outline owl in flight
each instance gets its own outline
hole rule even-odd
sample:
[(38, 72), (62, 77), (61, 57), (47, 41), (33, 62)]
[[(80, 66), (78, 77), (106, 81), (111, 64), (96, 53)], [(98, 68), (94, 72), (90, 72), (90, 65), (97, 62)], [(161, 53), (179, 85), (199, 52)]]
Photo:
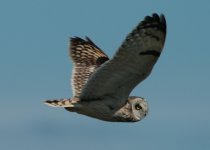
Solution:
[(144, 98), (135, 96), (129, 96), (132, 90), (151, 73), (153, 67), (160, 55), (164, 45), (166, 34), (166, 21), (164, 15), (157, 15), (156, 13), (151, 16), (146, 16), (126, 38), (115, 54), (112, 59), (109, 59), (107, 55), (87, 37), (83, 39), (76, 37), (70, 39), (70, 56), (73, 62), (73, 68), (71, 81), (73, 93), (73, 98), (49, 100), (46, 100), (44, 103), (50, 106), (57, 107), (62, 107), (71, 112), (74, 112), (102, 120), (114, 122), (137, 122), (144, 118), (148, 112), (148, 104)]

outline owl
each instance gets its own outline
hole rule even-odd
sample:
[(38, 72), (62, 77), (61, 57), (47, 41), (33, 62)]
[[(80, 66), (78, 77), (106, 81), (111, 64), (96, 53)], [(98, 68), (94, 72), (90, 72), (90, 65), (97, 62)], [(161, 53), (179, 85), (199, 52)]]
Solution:
[(125, 39), (111, 60), (96, 44), (95, 44), (87, 37), (84, 39), (77, 37), (70, 38), (70, 46), (69, 50), (70, 56), (73, 62), (73, 66), (71, 82), (73, 93), (73, 98), (49, 100), (45, 100), (45, 104), (55, 107), (61, 107), (66, 109), (67, 111), (74, 112), (105, 121), (116, 122), (136, 122), (142, 120), (148, 113), (148, 103), (144, 98), (136, 96), (129, 96), (132, 90), (151, 73), (153, 67), (161, 54), (165, 42), (166, 34), (166, 21), (163, 14), (159, 15), (155, 13), (151, 16), (146, 16), (143, 21), (141, 21)]

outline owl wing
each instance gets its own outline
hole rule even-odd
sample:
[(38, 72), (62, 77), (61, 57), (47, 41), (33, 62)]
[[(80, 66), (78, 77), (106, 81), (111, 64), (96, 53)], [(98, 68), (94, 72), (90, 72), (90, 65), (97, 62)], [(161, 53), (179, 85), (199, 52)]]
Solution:
[(121, 100), (125, 102), (127, 99), (130, 93), (136, 85), (146, 78), (150, 73), (154, 65), (158, 59), (160, 55), (164, 45), (166, 34), (166, 23), (164, 15), (158, 16), (156, 13), (151, 16), (146, 16), (131, 33), (127, 36), (125, 40), (112, 59), (108, 61), (99, 68), (90, 78), (87, 83), (84, 87), (80, 96), (81, 100), (93, 100), (100, 99), (104, 97), (108, 97)]
[(86, 83), (89, 78), (94, 71), (106, 61), (109, 60), (108, 56), (98, 47), (87, 37), (86, 36), (86, 40), (82, 39), (78, 37), (75, 37), (70, 39), (70, 48), (69, 50), (70, 56), (73, 62), (73, 66), (71, 82), (72, 86), (73, 95), (74, 97), (78, 97), (80, 94), (83, 87)]

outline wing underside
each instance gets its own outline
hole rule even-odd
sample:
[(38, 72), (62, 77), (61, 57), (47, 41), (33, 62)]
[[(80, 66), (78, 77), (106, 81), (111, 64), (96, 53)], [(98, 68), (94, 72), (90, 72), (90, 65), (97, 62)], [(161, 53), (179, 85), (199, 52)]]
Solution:
[(108, 60), (108, 56), (98, 47), (88, 38), (86, 36), (86, 40), (82, 39), (78, 37), (74, 37), (76, 38), (71, 38), (70, 44), (71, 42), (70, 49), (70, 58), (71, 56), (73, 62), (72, 79), (71, 79), (73, 94), (74, 97), (78, 97), (79, 96), (84, 85), (85, 85), (89, 78), (97, 68), (101, 66), (104, 62)]
[(112, 97), (126, 101), (130, 93), (136, 85), (147, 77), (150, 73), (154, 65), (158, 59), (162, 51), (164, 45), (166, 33), (166, 24), (165, 17), (162, 15), (158, 16), (156, 13), (151, 16), (146, 16), (144, 20), (127, 36), (125, 40), (112, 59), (106, 63), (95, 72), (90, 78), (87, 83), (84, 87), (80, 96), (81, 99), (87, 100), (96, 99), (104, 96), (108, 96)]

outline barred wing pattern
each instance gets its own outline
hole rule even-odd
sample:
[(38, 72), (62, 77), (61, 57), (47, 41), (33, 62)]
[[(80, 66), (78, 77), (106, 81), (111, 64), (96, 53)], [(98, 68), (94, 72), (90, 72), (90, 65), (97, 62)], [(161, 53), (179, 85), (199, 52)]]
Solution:
[(142, 22), (129, 34), (116, 53), (113, 58), (99, 68), (90, 78), (87, 83), (84, 87), (80, 96), (80, 99), (85, 100), (91, 100), (102, 99), (107, 96), (118, 100), (122, 103), (126, 101), (130, 93), (136, 85), (146, 78), (150, 73), (153, 67), (160, 55), (164, 45), (166, 33), (166, 23), (164, 15), (158, 16), (157, 14), (153, 14), (152, 17), (146, 16)]
[(108, 56), (98, 47), (87, 37), (86, 36), (86, 40), (82, 39), (78, 37), (73, 37), (75, 38), (71, 38), (70, 43), (70, 50), (69, 48), (70, 57), (72, 58), (73, 64), (72, 76), (71, 80), (73, 95), (75, 97), (79, 97), (80, 94), (83, 87), (86, 83), (89, 78), (98, 67), (106, 61), (109, 60)]

